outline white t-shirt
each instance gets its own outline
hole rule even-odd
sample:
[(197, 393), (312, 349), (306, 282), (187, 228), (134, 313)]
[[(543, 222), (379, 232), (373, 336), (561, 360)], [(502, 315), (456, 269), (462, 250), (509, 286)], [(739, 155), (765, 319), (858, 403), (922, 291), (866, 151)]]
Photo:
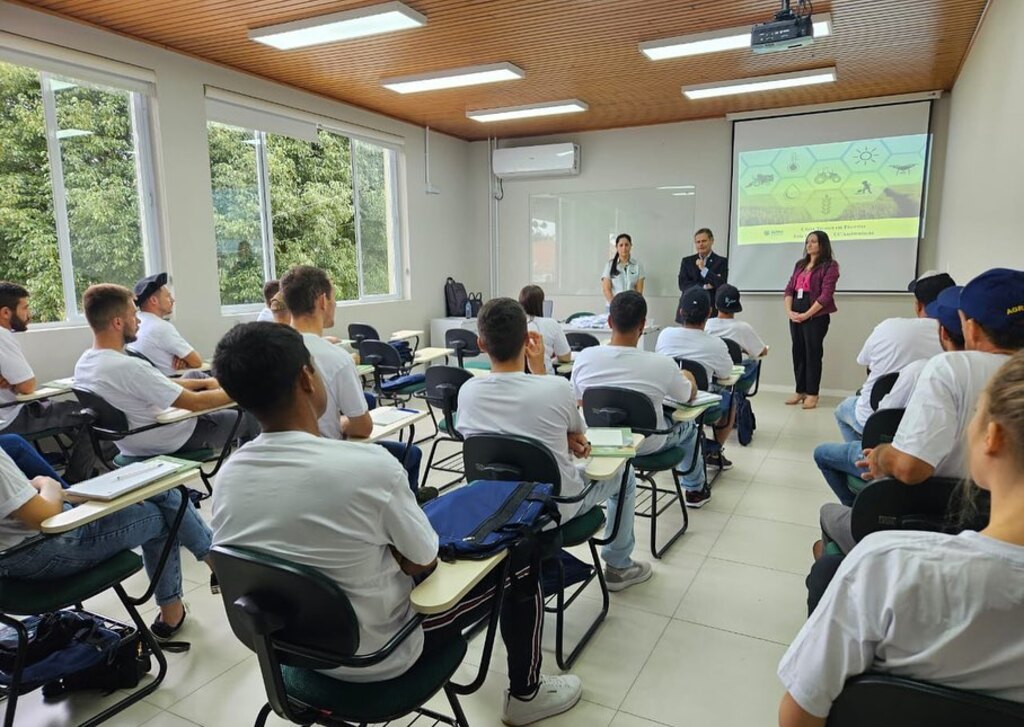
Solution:
[(6, 452), (0, 449), (0, 552), (13, 547), (29, 537), (39, 533), (27, 527), (12, 514), (32, 499), (38, 493)]
[(892, 389), (880, 400), (878, 409), (906, 408), (921, 372), (930, 359), (920, 359), (905, 366), (899, 370), (899, 375)]
[(856, 407), (856, 419), (862, 428), (873, 411), (870, 404), (871, 391), (876, 380), (883, 375), (899, 371), (908, 364), (921, 359), (928, 359), (942, 352), (937, 321), (929, 318), (891, 318), (883, 321), (876, 326), (865, 342), (857, 358), (858, 364), (868, 367), (870, 371), (862, 388)]
[(748, 357), (755, 358), (765, 349), (766, 345), (749, 323), (735, 319), (715, 318), (710, 318), (706, 323), (704, 331), (709, 335), (719, 338), (727, 338), (736, 342)]
[(178, 332), (174, 325), (160, 317), (148, 312), (140, 311), (138, 315), (140, 324), (136, 340), (126, 347), (147, 357), (163, 374), (168, 375), (178, 373), (173, 364), (173, 357), (183, 358), (190, 354), (194, 349)]
[(785, 688), (805, 711), (824, 718), (848, 679), (870, 670), (931, 682), (1024, 703), (1024, 639), (1019, 638), (1024, 628), (1024, 548), (968, 531), (954, 536), (940, 533), (887, 531), (869, 534), (844, 560), (823, 597), (781, 661), (778, 672)]
[(713, 378), (725, 379), (731, 376), (733, 363), (726, 344), (719, 338), (712, 336), (701, 330), (681, 327), (669, 327), (660, 332), (656, 345), (656, 352), (673, 358), (682, 357), (698, 362), (704, 366), (710, 383)]
[[(132, 429), (153, 424), (161, 411), (171, 406), (182, 394), (183, 388), (140, 359), (109, 349), (88, 349), (80, 357), (74, 371), (75, 387), (94, 393), (125, 414)], [(173, 453), (182, 447), (191, 435), (196, 425), (195, 417), (181, 422), (159, 427), (123, 438), (115, 443), (121, 453), (127, 456), (145, 456)]]
[(608, 278), (611, 282), (613, 295), (634, 289), (638, 281), (646, 277), (644, 266), (638, 259), (631, 257), (628, 263), (624, 265), (617, 263), (618, 275), (611, 277), (611, 258), (605, 264), (601, 280)]
[[(0, 375), (11, 384), (20, 384), (33, 378), (34, 374), (24, 355), (20, 345), (12, 331), (0, 325)], [(17, 404), (0, 408), (0, 431), (11, 424), (21, 411), (22, 406)], [(6, 404), (15, 400), (17, 395), (11, 390), (4, 388), (0, 390), (0, 404)]]
[(273, 311), (268, 307), (263, 308), (257, 316), (256, 322), (275, 322)]
[(561, 324), (555, 319), (540, 317), (530, 317), (528, 323), (528, 330), (536, 331), (542, 336), (545, 349), (547, 374), (555, 374), (554, 357), (567, 355), (572, 352)]
[[(570, 383), (561, 377), (515, 373), (492, 373), (488, 376), (470, 379), (459, 389), (457, 430), (465, 437), (477, 434), (502, 434), (530, 438), (546, 446), (554, 456), (561, 474), (560, 496), (569, 497), (579, 494), (585, 486), (584, 465), (576, 465), (569, 451), (567, 437), (568, 432), (585, 432), (586, 426), (578, 409)], [(564, 523), (578, 512), (580, 504), (559, 505)]]
[(1008, 359), (1008, 355), (971, 351), (945, 352), (929, 360), (919, 376), (892, 445), (897, 449), (935, 467), (934, 475), (941, 477), (964, 477), (967, 471), (965, 432), (975, 410), (976, 404), (989, 380)]
[[(578, 353), (574, 364), (571, 381), (576, 399), (580, 402), (586, 389), (597, 386), (614, 386), (640, 392), (650, 399), (658, 416), (658, 429), (667, 429), (670, 425), (663, 414), (663, 403), (666, 397), (688, 402), (692, 393), (690, 383), (671, 359), (655, 353), (634, 348), (614, 345), (589, 347)], [(659, 451), (664, 445), (665, 435), (648, 436), (638, 449), (638, 454), (646, 455)]]
[(339, 440), (342, 436), (340, 415), (354, 417), (366, 413), (368, 409), (360, 381), (352, 356), (340, 346), (335, 346), (314, 333), (302, 333), (304, 342), (313, 359), (314, 366), (319, 373), (324, 382), (328, 398), (327, 410), (317, 423), (322, 436)]
[[(212, 522), (214, 544), (251, 547), (317, 570), (338, 584), (349, 599), (360, 625), (359, 655), (377, 651), (414, 616), (409, 597), (414, 584), (412, 578), (402, 573), (388, 546), (393, 545), (406, 558), (423, 566), (433, 561), (438, 551), (438, 538), (409, 487), (407, 475), (397, 460), (382, 448), (357, 443), (337, 441), (295, 431), (262, 434), (232, 455), (218, 476), (213, 499)], [(423, 632), (417, 629), (383, 663), (360, 669), (341, 667), (324, 672), (353, 681), (378, 681), (397, 677), (416, 661), (423, 649)]]

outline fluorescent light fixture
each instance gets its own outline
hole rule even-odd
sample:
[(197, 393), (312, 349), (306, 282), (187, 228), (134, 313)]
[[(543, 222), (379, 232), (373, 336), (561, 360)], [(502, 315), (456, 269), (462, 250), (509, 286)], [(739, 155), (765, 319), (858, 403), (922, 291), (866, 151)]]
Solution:
[(503, 62), (495, 64), (461, 68), (382, 80), (381, 85), (393, 91), (404, 94), (476, 85), (503, 81), (524, 79), (525, 71), (510, 63)]
[(695, 185), (680, 185), (678, 186), (660, 186), (656, 188), (659, 190), (691, 190), (695, 189)]
[[(640, 43), (638, 49), (651, 60), (662, 60), (750, 47), (751, 29), (748, 25)], [(812, 15), (814, 39), (831, 36), (832, 26), (830, 13)]]
[(480, 122), (495, 122), (572, 113), (585, 111), (589, 108), (587, 104), (577, 99), (565, 100), (520, 106), (471, 111), (467, 111), (466, 116), (470, 119)]
[(682, 92), (689, 100), (696, 100), (737, 94), (758, 92), (833, 82), (837, 79), (835, 66), (827, 68), (728, 81), (682, 87)]
[(426, 16), (413, 10), (401, 2), (396, 1), (255, 29), (249, 32), (250, 39), (282, 50), (286, 50), (363, 37), (423, 26), (427, 21)]
[(673, 193), (672, 197), (673, 196), (694, 196), (696, 192), (690, 191), (688, 192), (681, 192)]
[(86, 130), (72, 128), (72, 129), (57, 130), (56, 137), (59, 139), (64, 139), (92, 135), (94, 132)]

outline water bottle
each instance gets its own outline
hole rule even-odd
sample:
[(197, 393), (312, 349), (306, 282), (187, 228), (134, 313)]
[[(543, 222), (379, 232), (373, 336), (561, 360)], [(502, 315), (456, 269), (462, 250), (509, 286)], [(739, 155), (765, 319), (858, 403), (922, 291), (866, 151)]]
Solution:
[(466, 319), (472, 319), (472, 307), (471, 302), (467, 299), (464, 310)]

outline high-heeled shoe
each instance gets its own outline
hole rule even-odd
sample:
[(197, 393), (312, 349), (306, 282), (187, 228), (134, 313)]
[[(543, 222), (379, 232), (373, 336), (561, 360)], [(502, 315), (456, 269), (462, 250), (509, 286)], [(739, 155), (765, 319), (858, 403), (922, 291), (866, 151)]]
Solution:
[(818, 396), (810, 395), (803, 400), (802, 409), (808, 410), (817, 408)]
[(805, 399), (807, 395), (798, 393), (795, 394), (787, 400), (785, 402), (786, 405), (794, 405), (802, 403)]

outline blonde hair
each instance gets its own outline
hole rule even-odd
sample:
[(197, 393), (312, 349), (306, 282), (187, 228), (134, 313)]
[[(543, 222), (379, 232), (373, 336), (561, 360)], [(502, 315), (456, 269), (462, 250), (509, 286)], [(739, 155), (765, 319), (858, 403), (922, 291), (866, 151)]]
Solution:
[(985, 413), (987, 421), (999, 423), (1006, 432), (1010, 450), (1017, 459), (1018, 464), (1024, 465), (1024, 349), (1013, 355), (1000, 369), (990, 381), (985, 390), (987, 405)]

